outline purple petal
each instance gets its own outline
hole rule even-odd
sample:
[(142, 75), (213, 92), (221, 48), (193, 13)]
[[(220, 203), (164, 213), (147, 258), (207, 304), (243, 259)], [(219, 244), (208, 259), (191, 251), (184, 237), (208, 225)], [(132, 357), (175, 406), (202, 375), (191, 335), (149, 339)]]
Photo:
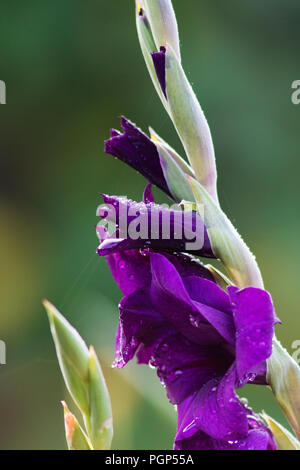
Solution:
[(225, 350), (221, 347), (217, 348), (199, 345), (192, 342), (179, 333), (172, 331), (175, 329), (169, 326), (170, 332), (157, 346), (153, 352), (152, 363), (157, 369), (158, 375), (165, 386), (169, 400), (173, 403), (180, 403), (192, 394), (196, 392), (209, 380), (216, 374), (223, 374), (228, 368), (232, 361), (232, 356)]
[(160, 48), (160, 52), (154, 52), (151, 54), (153, 62), (157, 77), (163, 93), (167, 100), (166, 85), (166, 48), (162, 46)]
[(171, 197), (172, 197), (166, 181), (161, 167), (159, 155), (156, 147), (149, 137), (140, 130), (134, 124), (124, 117), (121, 117), (121, 125), (124, 132), (123, 135), (112, 129), (110, 139), (105, 141), (105, 152), (114, 156), (126, 163), (135, 169), (150, 181), (160, 188)]
[(276, 446), (272, 437), (267, 429), (261, 430), (254, 429), (249, 431), (248, 435), (246, 438), (233, 441), (231, 440), (227, 441), (215, 440), (201, 431), (199, 431), (190, 438), (182, 440), (177, 440), (174, 445), (174, 450), (276, 450)]
[(199, 259), (193, 258), (190, 254), (178, 253), (171, 254), (166, 252), (162, 255), (167, 259), (173, 264), (180, 276), (184, 279), (190, 276), (195, 276), (203, 278), (213, 282), (215, 282), (212, 274), (209, 269), (204, 266)]
[[(156, 346), (158, 341), (162, 339), (169, 331), (168, 326), (163, 318), (152, 306), (149, 298), (148, 291), (144, 289), (140, 289), (122, 299), (120, 306), (120, 319), (117, 333), (116, 344), (116, 356), (114, 365), (119, 368), (124, 366), (128, 361), (132, 359), (138, 348), (145, 347)], [(146, 363), (150, 360), (147, 357)]]
[[(199, 303), (192, 300), (181, 277), (173, 265), (164, 256), (157, 253), (151, 253), (152, 282), (151, 287), (151, 296), (153, 303), (174, 326), (183, 334), (192, 341), (203, 344), (215, 344), (216, 346), (224, 341), (222, 337), (233, 344), (234, 340), (234, 335), (232, 318), (227, 313)], [(198, 281), (198, 278), (194, 277), (186, 278), (185, 282)], [(211, 283), (211, 281), (203, 280), (205, 284), (212, 284), (217, 289), (219, 289), (216, 284)]]
[(255, 372), (254, 368), (259, 366), (256, 372), (261, 368), (261, 363), (267, 359), (272, 353), (272, 342), (274, 331), (274, 323), (275, 319), (274, 312), (274, 308), (270, 294), (264, 290), (252, 287), (248, 287), (241, 290), (231, 285), (228, 289), (232, 304), (234, 321), (236, 329), (236, 366), (238, 378), (243, 384), (248, 374), (253, 374), (248, 377), (253, 379)]
[[(175, 252), (189, 252), (196, 255), (212, 258), (214, 257), (204, 223), (199, 214), (193, 211), (183, 211), (178, 208), (174, 210), (152, 203), (136, 202), (123, 197), (115, 196), (102, 195), (107, 206), (106, 210), (102, 208), (102, 218), (116, 222), (118, 227), (118, 236), (119, 240), (111, 240), (105, 241), (98, 251), (99, 255), (105, 255), (115, 251), (125, 250), (135, 248), (150, 248)], [(132, 229), (134, 230), (134, 236), (129, 236)]]
[[(151, 250), (148, 248), (143, 250), (136, 249), (115, 251), (107, 250), (109, 254), (105, 254), (106, 260), (115, 281), (125, 296), (141, 288), (150, 286), (152, 277), (150, 262), (150, 256)], [(183, 278), (190, 275), (196, 275), (207, 279), (212, 280), (212, 273), (198, 260), (193, 258), (192, 256), (179, 253), (175, 254), (165, 253), (164, 256), (174, 265), (176, 269)], [(101, 225), (97, 227), (99, 237), (102, 242), (102, 246), (109, 243), (120, 242), (120, 239), (110, 239), (106, 228)], [(99, 254), (102, 255), (106, 252), (106, 248), (98, 249)]]
[(235, 364), (233, 364), (226, 374), (220, 379), (213, 379), (201, 388), (194, 400), (193, 417), (199, 429), (213, 438), (228, 441), (232, 441), (247, 437), (248, 431), (248, 427), (247, 414), (245, 408), (236, 395), (234, 389), (236, 378)]
[(229, 297), (218, 285), (211, 281), (194, 276), (185, 278), (184, 283), (189, 294), (198, 310), (198, 314), (193, 314), (193, 320), (196, 324), (203, 316), (231, 345), (235, 345), (235, 329), (230, 306)]
[(157, 368), (158, 375), (166, 387), (168, 397), (172, 403), (179, 403), (189, 395), (197, 390), (216, 374), (223, 374), (232, 362), (233, 358), (228, 352), (220, 347), (216, 349), (213, 347), (198, 345), (189, 341), (172, 326), (154, 307), (151, 303), (148, 289), (141, 289), (125, 297), (120, 304), (120, 320), (117, 334), (115, 366), (122, 367), (136, 354), (139, 363), (149, 364)]
[(148, 183), (145, 188), (143, 195), (143, 202), (147, 204), (148, 203), (155, 203), (155, 201), (154, 197), (152, 193), (152, 188), (151, 190), (152, 184), (150, 183)]
[(221, 310), (232, 317), (232, 308), (229, 295), (214, 282), (209, 282), (199, 277), (195, 279), (196, 273), (190, 273), (189, 276), (190, 279), (185, 279), (185, 284), (192, 299), (202, 304)]
[(125, 296), (139, 289), (149, 285), (151, 282), (151, 275), (149, 257), (137, 250), (130, 250), (117, 252), (105, 257), (113, 277), (115, 281)]

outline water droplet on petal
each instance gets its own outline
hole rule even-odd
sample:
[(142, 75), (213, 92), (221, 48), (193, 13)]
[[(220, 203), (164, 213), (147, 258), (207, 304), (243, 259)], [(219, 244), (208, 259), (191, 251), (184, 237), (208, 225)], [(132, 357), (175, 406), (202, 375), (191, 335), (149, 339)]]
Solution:
[(194, 420), (186, 426), (183, 430), (183, 434), (187, 434), (188, 432), (196, 427), (196, 421)]

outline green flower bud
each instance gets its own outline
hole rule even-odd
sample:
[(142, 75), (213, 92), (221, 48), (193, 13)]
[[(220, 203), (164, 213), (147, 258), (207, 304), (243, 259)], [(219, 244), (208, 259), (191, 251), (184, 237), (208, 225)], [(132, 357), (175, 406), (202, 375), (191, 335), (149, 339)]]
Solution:
[(139, 0), (142, 9), (143, 7), (150, 24), (153, 36), (158, 51), (159, 48), (167, 43), (171, 45), (179, 61), (180, 61), (180, 51), (178, 29), (175, 15), (171, 0)]
[(136, 24), (139, 41), (143, 56), (149, 73), (155, 88), (164, 106), (166, 107), (166, 100), (161, 88), (155, 71), (151, 54), (157, 50), (151, 29), (150, 24), (139, 2), (136, 2), (137, 6), (136, 11)]
[[(109, 395), (100, 365), (94, 350), (91, 346), (89, 350), (77, 331), (67, 321), (50, 302), (44, 301), (43, 303), (48, 314), (51, 330), (55, 345), (60, 367), (67, 387), (74, 401), (82, 413), (89, 441), (93, 449), (98, 450), (110, 449), (113, 433), (111, 404)], [(76, 436), (80, 435), (75, 422)], [(73, 423), (73, 418), (70, 418), (70, 423)]]

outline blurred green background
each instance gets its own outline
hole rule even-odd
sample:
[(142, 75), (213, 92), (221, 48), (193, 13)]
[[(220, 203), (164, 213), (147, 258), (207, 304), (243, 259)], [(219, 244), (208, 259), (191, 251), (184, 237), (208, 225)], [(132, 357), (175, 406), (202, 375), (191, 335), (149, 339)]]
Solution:
[[(0, 0), (0, 78), (7, 84), (7, 105), (0, 107), (0, 176), (1, 180), (0, 271), (0, 338), (7, 343), (7, 364), (0, 367), (0, 449), (46, 449), (65, 448), (63, 417), (60, 400), (66, 397), (41, 299), (48, 297), (74, 325), (89, 344), (94, 344), (101, 359), (112, 397), (115, 425), (114, 448), (129, 449), (171, 448), (177, 414), (168, 402), (154, 372), (145, 366), (130, 365), (125, 371), (112, 370), (114, 334), (117, 322), (120, 292), (113, 282), (104, 260), (96, 256), (95, 215), (100, 191), (141, 199), (145, 180), (128, 167), (103, 153), (103, 143), (111, 127), (119, 127), (119, 115), (124, 114), (146, 130), (149, 124), (182, 154), (181, 147), (174, 130), (154, 91), (140, 52), (135, 30), (134, 1), (74, 0)], [(219, 173), (219, 191), (223, 206), (255, 253), (283, 324), (277, 328), (278, 336), (290, 352), (292, 342), (300, 338), (299, 301), (300, 223), (299, 219), (300, 191), (299, 125), (300, 107), (291, 104), (291, 82), (299, 78), (300, 0), (226, 0), (174, 0), (180, 31), (184, 66), (205, 111), (213, 133)], [(249, 396), (251, 405), (258, 411), (263, 408), (281, 422), (285, 422), (269, 391), (264, 388), (250, 386), (242, 392)]]

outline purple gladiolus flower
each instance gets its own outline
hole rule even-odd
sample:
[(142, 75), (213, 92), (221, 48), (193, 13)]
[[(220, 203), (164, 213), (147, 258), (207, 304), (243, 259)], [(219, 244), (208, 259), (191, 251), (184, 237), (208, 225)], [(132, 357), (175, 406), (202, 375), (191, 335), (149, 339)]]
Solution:
[(262, 420), (237, 397), (234, 390), (249, 382), (266, 383), (266, 359), (271, 355), (274, 324), (274, 308), (269, 294), (263, 290), (250, 287), (240, 290), (232, 285), (226, 293), (214, 282), (210, 271), (198, 261), (187, 255), (158, 253), (150, 249), (145, 250), (131, 249), (123, 251), (108, 250), (105, 254), (114, 278), (125, 296), (120, 303), (120, 319), (117, 332), (115, 366), (121, 368), (136, 355), (138, 363), (149, 364), (156, 367), (158, 376), (165, 386), (169, 400), (178, 407), (178, 425), (174, 445), (174, 449), (275, 449), (273, 438)]
[[(207, 231), (202, 219), (198, 213), (194, 211), (181, 211), (177, 205), (174, 209), (155, 204), (151, 191), (147, 185), (144, 194), (144, 202), (136, 202), (123, 197), (115, 196), (102, 195), (104, 201), (107, 206), (101, 207), (99, 215), (105, 220), (114, 222), (117, 227), (117, 232), (111, 237), (105, 239), (98, 249), (99, 255), (105, 255), (112, 252), (137, 248), (145, 248), (150, 247), (154, 249), (175, 252), (180, 252), (182, 251), (209, 258), (214, 258), (215, 256), (212, 250)], [(130, 233), (132, 226), (136, 232)]]
[(121, 125), (124, 132), (123, 134), (113, 129), (111, 131), (111, 137), (105, 143), (105, 152), (118, 158), (132, 167), (144, 176), (152, 183), (161, 189), (172, 198), (173, 198), (167, 183), (161, 166), (159, 154), (155, 145), (150, 138), (134, 125), (134, 124), (124, 117), (121, 117)]

